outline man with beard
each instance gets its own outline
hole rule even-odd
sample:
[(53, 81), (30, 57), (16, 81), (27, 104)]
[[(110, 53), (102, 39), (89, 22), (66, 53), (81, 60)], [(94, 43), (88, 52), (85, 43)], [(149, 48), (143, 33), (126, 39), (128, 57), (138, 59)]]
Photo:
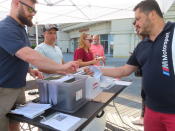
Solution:
[(169, 22), (165, 24), (162, 13), (158, 4), (155, 0), (144, 0), (139, 3), (134, 9), (135, 13), (136, 26), (139, 34), (143, 34), (148, 35), (148, 38), (143, 40), (136, 48), (131, 56), (128, 61), (126, 65), (120, 67), (110, 68), (103, 68), (100, 70), (104, 73), (102, 74), (113, 77), (118, 77), (127, 76), (136, 71), (140, 67), (142, 70), (143, 86), (146, 96), (145, 102), (146, 108), (145, 106), (144, 125), (144, 131), (175, 131), (175, 71), (175, 23)]
[(42, 55), (29, 47), (30, 43), (25, 30), (25, 25), (32, 26), (32, 19), (36, 12), (35, 9), (36, 0), (12, 0), (11, 6), (10, 15), (5, 18), (4, 20), (0, 21), (0, 131), (9, 131), (7, 130), (15, 131), (19, 130), (19, 124), (14, 122), (15, 121), (10, 121), (10, 126), (8, 125), (9, 121), (6, 115), (11, 109), (14, 104), (23, 104), (25, 101), (24, 91), (24, 87), (26, 83), (26, 76), (27, 72), (40, 78), (43, 78), (40, 72), (36, 70), (29, 69), (29, 63), (35, 66), (39, 69), (43, 71), (48, 71), (52, 73), (67, 73), (74, 72), (78, 66), (77, 62), (70, 62), (63, 65), (55, 62)]
[[(141, 116), (137, 119), (131, 122), (134, 124), (139, 125), (143, 125), (144, 121), (144, 117), (145, 107), (145, 97), (146, 97), (143, 87), (142, 82), (141, 85), (141, 90), (142, 104)], [(144, 34), (139, 34), (139, 31), (137, 26), (136, 25), (136, 19), (133, 23), (133, 24), (135, 28), (135, 30), (138, 36), (141, 40), (143, 40), (149, 36)], [(135, 76), (140, 77), (142, 77), (142, 72), (141, 68), (137, 68), (139, 69), (135, 72)]]

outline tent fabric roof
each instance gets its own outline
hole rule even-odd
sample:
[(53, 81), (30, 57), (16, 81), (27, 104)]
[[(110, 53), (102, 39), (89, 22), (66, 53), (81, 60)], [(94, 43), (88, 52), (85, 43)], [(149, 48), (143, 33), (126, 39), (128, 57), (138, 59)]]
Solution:
[[(134, 14), (133, 9), (135, 5), (141, 1), (142, 0), (130, 0), (132, 1), (124, 0), (38, 0), (38, 4), (36, 5), (36, 9), (38, 12), (35, 17), (34, 16), (33, 22), (39, 24), (50, 24), (57, 23), (55, 24), (64, 23), (85, 22), (99, 21), (115, 19), (132, 18), (134, 17)], [(5, 16), (9, 13), (11, 0), (0, 0), (0, 19), (4, 18)], [(164, 12), (165, 14), (172, 4), (174, 0), (157, 0), (163, 12)]]

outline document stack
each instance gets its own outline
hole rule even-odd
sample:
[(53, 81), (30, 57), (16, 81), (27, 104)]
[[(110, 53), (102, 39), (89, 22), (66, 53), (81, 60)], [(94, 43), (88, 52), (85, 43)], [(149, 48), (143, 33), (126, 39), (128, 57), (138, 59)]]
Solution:
[(12, 113), (22, 115), (31, 119), (36, 118), (34, 117), (41, 115), (39, 114), (45, 113), (43, 112), (51, 107), (51, 105), (49, 104), (44, 104), (32, 103), (28, 103), (28, 104), (21, 106), (17, 107), (17, 108), (13, 110), (12, 109), (10, 113)]
[(100, 82), (100, 87), (105, 90), (105, 89), (109, 89), (115, 85), (115, 81), (117, 80), (111, 77), (106, 76), (102, 76)]

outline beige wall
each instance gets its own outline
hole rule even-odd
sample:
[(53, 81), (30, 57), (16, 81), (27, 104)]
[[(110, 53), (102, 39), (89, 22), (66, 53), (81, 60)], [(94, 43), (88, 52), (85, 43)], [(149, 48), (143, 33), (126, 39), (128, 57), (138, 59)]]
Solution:
[(119, 20), (113, 20), (111, 23), (111, 34), (113, 34), (114, 38), (114, 51), (113, 56), (116, 57), (126, 57), (130, 55), (130, 52), (132, 52), (137, 44), (139, 39), (138, 38), (135, 33), (134, 28), (132, 24), (133, 23), (133, 19), (121, 19)]
[(57, 45), (61, 48), (62, 52), (66, 52), (68, 47), (69, 48), (70, 48), (70, 44), (69, 43), (70, 39), (68, 34), (64, 32), (60, 31), (58, 31), (57, 34)]

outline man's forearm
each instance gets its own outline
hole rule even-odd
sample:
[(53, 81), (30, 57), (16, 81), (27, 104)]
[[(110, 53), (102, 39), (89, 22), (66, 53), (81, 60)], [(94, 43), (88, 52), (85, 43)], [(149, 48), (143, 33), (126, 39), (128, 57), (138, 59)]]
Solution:
[(125, 76), (124, 73), (124, 71), (119, 68), (121, 67), (116, 67), (112, 68), (101, 68), (101, 70), (103, 74), (103, 75), (112, 77), (116, 78), (117, 77), (121, 77)]
[(118, 67), (108, 68), (102, 68), (101, 70), (103, 74), (104, 75), (114, 77), (120, 77), (118, 78), (128, 76), (132, 73), (137, 70), (137, 67), (135, 66), (126, 64), (126, 65)]
[(41, 71), (45, 72), (46, 73), (62, 73), (64, 71), (63, 64), (58, 64), (50, 59), (46, 58), (48, 57), (42, 56), (37, 59), (34, 59), (30, 61), (31, 64), (35, 66)]
[(65, 67), (61, 64), (58, 64), (52, 60), (42, 55), (36, 51), (28, 47), (24, 47), (24, 48), (17, 52), (15, 55), (21, 59), (35, 66), (40, 70), (44, 71), (48, 71), (52, 73), (61, 73), (65, 71), (64, 68)]

